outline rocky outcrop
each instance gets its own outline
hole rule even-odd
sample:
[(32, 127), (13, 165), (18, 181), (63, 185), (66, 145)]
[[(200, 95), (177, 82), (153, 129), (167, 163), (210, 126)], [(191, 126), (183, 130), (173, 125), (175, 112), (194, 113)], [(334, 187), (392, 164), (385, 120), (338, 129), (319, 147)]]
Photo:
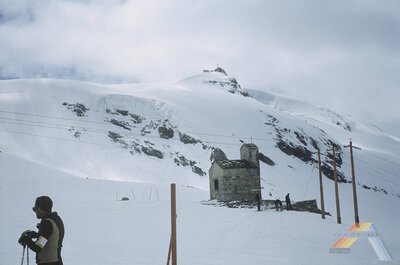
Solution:
[(165, 126), (160, 126), (159, 128), (158, 126), (158, 131), (161, 138), (166, 139), (170, 139), (174, 137), (174, 130), (171, 128), (169, 128)]
[(201, 169), (201, 168), (197, 166), (197, 162), (192, 160), (189, 160), (178, 152), (176, 152), (175, 155), (176, 156), (174, 159), (175, 164), (179, 166), (190, 166), (193, 172), (199, 175), (199, 176), (203, 176), (207, 174)]
[(112, 124), (120, 127), (130, 131), (131, 130), (130, 128), (130, 124), (128, 122), (116, 120), (117, 119), (110, 119), (112, 120), (107, 120), (107, 122), (110, 122)]
[(226, 160), (228, 159), (226, 155), (221, 149), (217, 148), (214, 148), (213, 146), (212, 151), (210, 158), (211, 163), (212, 162), (217, 161)]
[[(209, 201), (202, 201), (202, 205), (211, 205), (220, 207), (237, 208), (249, 208), (253, 209), (257, 208), (257, 204), (255, 200), (253, 201), (237, 201), (225, 202), (214, 200)], [(316, 200), (309, 200), (305, 201), (301, 201), (292, 203), (292, 211), (308, 212), (313, 213), (320, 214), (323, 212), (318, 208)], [(262, 200), (261, 205), (261, 209), (265, 211), (266, 210), (275, 210), (275, 205), (274, 200)], [(325, 214), (331, 216), (330, 212), (325, 212)], [(285, 209), (287, 207), (282, 207)]]
[(264, 153), (259, 152), (258, 157), (258, 159), (264, 163), (269, 165), (271, 166), (275, 166), (274, 160), (273, 162), (269, 157), (268, 157), (263, 154)]
[(200, 143), (201, 141), (184, 133), (180, 132), (179, 133), (179, 137), (181, 142), (185, 144), (193, 144)]
[(70, 110), (75, 113), (78, 117), (82, 117), (85, 116), (85, 112), (89, 110), (83, 103), (78, 103), (78, 102), (74, 104), (66, 103), (68, 102), (63, 102), (63, 105), (67, 107)]
[(153, 156), (157, 158), (162, 159), (164, 158), (164, 154), (160, 151), (150, 146), (143, 146), (143, 144), (141, 147), (141, 151), (147, 155), (149, 156)]

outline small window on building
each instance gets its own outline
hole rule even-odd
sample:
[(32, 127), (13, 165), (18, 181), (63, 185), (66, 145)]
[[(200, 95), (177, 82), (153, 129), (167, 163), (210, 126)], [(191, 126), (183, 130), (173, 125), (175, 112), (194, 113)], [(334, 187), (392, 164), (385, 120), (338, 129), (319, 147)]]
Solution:
[(214, 188), (215, 190), (219, 190), (218, 180), (214, 180)]

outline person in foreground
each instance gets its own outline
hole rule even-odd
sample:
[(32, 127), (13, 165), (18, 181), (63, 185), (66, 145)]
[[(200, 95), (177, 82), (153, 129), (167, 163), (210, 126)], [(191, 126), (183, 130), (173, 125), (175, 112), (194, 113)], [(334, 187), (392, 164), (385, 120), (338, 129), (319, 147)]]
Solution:
[(53, 201), (47, 196), (41, 196), (36, 198), (35, 205), (32, 209), (36, 213), (36, 217), (42, 221), (37, 226), (38, 232), (30, 230), (24, 231), (18, 241), (21, 245), (29, 247), (32, 251), (36, 252), (36, 263), (42, 265), (63, 265), (61, 255), (61, 251), (64, 234), (64, 225), (62, 219), (58, 216), (57, 212), (52, 212)]

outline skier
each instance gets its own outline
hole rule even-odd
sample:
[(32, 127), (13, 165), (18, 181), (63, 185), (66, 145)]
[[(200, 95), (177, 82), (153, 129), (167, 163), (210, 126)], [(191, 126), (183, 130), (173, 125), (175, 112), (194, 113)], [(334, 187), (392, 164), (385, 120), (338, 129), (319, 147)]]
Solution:
[(261, 205), (261, 195), (259, 191), (256, 196), (257, 207), (257, 211), (261, 211), (261, 207), (260, 209)]
[(289, 193), (288, 193), (285, 198), (286, 200), (286, 202), (287, 210), (291, 210), (292, 208), (291, 201), (290, 200)]
[[(64, 236), (64, 227), (62, 219), (58, 216), (57, 212), (52, 212), (53, 202), (48, 196), (41, 196), (36, 198), (35, 205), (32, 209), (36, 213), (36, 217), (42, 221), (36, 227), (40, 230), (37, 232), (29, 230), (23, 232), (18, 241), (21, 245), (29, 247), (32, 251), (36, 252), (36, 264), (57, 265), (62, 265), (61, 251), (62, 243)], [(34, 237), (37, 241), (31, 241)]]

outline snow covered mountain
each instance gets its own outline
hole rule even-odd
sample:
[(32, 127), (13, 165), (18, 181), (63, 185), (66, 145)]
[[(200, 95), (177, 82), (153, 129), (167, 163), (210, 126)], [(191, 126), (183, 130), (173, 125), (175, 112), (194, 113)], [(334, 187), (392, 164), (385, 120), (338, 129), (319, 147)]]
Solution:
[[(20, 207), (42, 192), (58, 197), (65, 204), (71, 194), (59, 188), (57, 182), (66, 189), (77, 190), (81, 194), (100, 195), (95, 187), (107, 194), (107, 185), (118, 187), (108, 193), (113, 195), (125, 185), (137, 190), (136, 197), (150, 186), (159, 187), (167, 201), (168, 183), (174, 182), (181, 186), (184, 200), (197, 203), (195, 209), (184, 203), (182, 209), (205, 213), (198, 219), (211, 226), (205, 219), (216, 218), (223, 211), (235, 227), (244, 221), (244, 216), (227, 210), (204, 210), (199, 201), (208, 199), (208, 171), (215, 157), (239, 158), (239, 147), (246, 142), (252, 142), (259, 146), (263, 199), (283, 198), (289, 191), (293, 200), (317, 199), (319, 205), (318, 158), (314, 152), (321, 148), (323, 181), (327, 211), (333, 214), (329, 222), (335, 224), (335, 210), (332, 155), (327, 149), (335, 147), (341, 202), (343, 226), (335, 227), (334, 231), (346, 231), (353, 222), (350, 157), (348, 146), (350, 138), (362, 150), (354, 150), (360, 217), (364, 221), (373, 222), (384, 231), (388, 232), (386, 240), (394, 255), (400, 253), (399, 240), (391, 235), (394, 222), (400, 215), (400, 139), (384, 132), (369, 122), (358, 121), (347, 115), (340, 115), (329, 109), (268, 92), (242, 88), (236, 79), (227, 75), (221, 67), (177, 82), (106, 85), (66, 80), (44, 79), (6, 80), (0, 82), (0, 152), (1, 176), (1, 212), (5, 217), (0, 226), (10, 240), (18, 233), (7, 233), (13, 217), (12, 206)], [(314, 243), (303, 243), (304, 259), (297, 263), (294, 256), (271, 259), (270, 252), (255, 259), (253, 264), (338, 264), (369, 264), (374, 255), (370, 246), (361, 244), (359, 249), (365, 257), (355, 255), (345, 258), (326, 253), (313, 257), (313, 251), (305, 250), (318, 244), (318, 240), (325, 241), (328, 250), (334, 238), (322, 236)], [(230, 260), (228, 252), (218, 261), (196, 256), (191, 263), (189, 255), (184, 257), (187, 264), (246, 264), (246, 247), (235, 237), (238, 243), (231, 242), (229, 247), (243, 251), (238, 260)], [(285, 213), (289, 217), (299, 219), (285, 224), (294, 226), (298, 223), (311, 222), (304, 230), (311, 234), (313, 226), (320, 232), (328, 228), (320, 224), (317, 215)], [(15, 253), (10, 247), (1, 247), (0, 264), (10, 263), (13, 259), (5, 253)], [(257, 242), (270, 246), (267, 238), (258, 238), (256, 231), (245, 229), (244, 232), (256, 237)], [(282, 236), (285, 241), (296, 235), (307, 241), (307, 235), (292, 231)], [(88, 201), (86, 208), (98, 207), (108, 210), (112, 208), (103, 197), (106, 209)], [(109, 262), (81, 261), (76, 264), (114, 264), (111, 258)], [(268, 224), (286, 221), (269, 216)], [(41, 181), (51, 183), (47, 190), (39, 185)], [(156, 264), (144, 259), (135, 264)], [(79, 198), (72, 198), (72, 203), (79, 206)], [(244, 210), (247, 218), (251, 218), (249, 210)], [(133, 192), (126, 192), (131, 199), (135, 196)], [(165, 204), (153, 206), (158, 211)], [(14, 202), (14, 195), (22, 196)], [(162, 245), (155, 248), (162, 253)], [(27, 222), (18, 221), (18, 227)], [(181, 240), (189, 240), (185, 234)], [(85, 184), (86, 179), (94, 181)], [(394, 228), (398, 235), (400, 228)], [(23, 217), (28, 215), (18, 211)], [(208, 252), (212, 249), (203, 246)], [(144, 207), (142, 213), (148, 214)], [(294, 250), (290, 243), (288, 249)], [(168, 244), (168, 238), (162, 242)], [(257, 220), (256, 225), (263, 225)]]

